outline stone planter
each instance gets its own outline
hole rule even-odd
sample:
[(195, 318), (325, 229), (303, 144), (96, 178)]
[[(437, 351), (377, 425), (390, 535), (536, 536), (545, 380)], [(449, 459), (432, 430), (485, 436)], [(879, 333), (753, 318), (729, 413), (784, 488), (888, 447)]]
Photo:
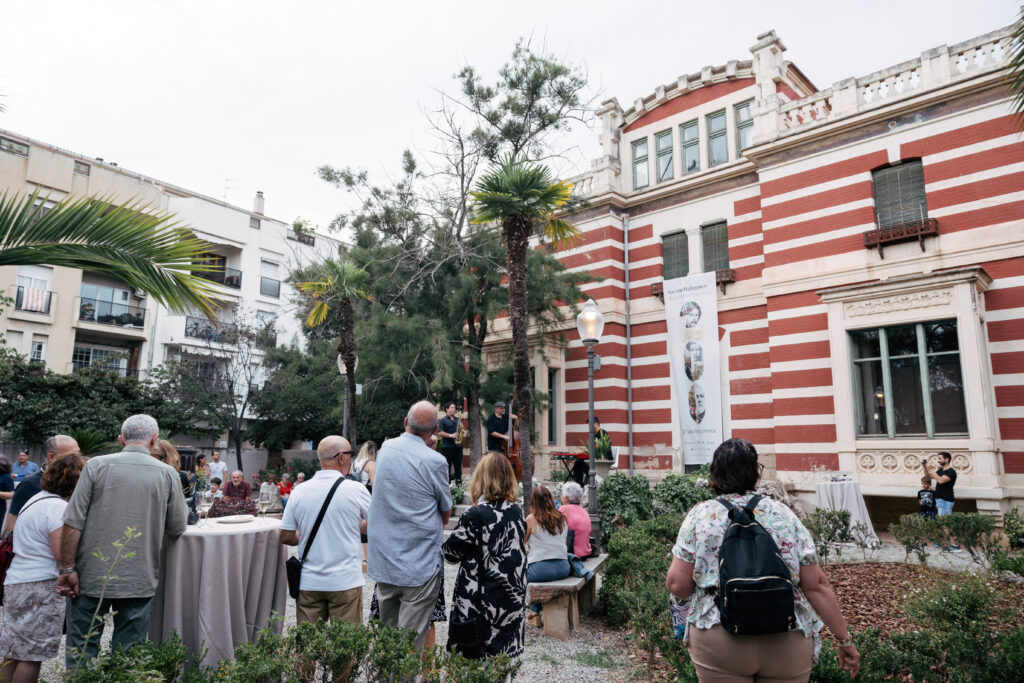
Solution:
[(603, 479), (608, 478), (613, 461), (609, 460), (596, 460), (595, 464), (597, 475)]

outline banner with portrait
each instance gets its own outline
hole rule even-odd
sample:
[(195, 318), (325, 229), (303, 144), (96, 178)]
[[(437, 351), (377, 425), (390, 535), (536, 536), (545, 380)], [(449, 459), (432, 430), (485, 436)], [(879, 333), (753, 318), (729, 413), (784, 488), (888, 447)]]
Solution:
[(714, 450), (722, 442), (722, 412), (716, 278), (714, 271), (667, 280), (663, 284), (671, 374), (677, 399), (684, 464), (691, 465), (710, 463)]

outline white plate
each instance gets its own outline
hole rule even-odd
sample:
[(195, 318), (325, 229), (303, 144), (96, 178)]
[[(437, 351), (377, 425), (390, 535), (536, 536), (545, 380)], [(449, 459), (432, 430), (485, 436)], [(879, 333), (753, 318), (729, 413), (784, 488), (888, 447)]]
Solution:
[(231, 524), (237, 524), (246, 523), (255, 520), (254, 515), (243, 514), (245, 515), (237, 515), (224, 517), (215, 519), (216, 523)]

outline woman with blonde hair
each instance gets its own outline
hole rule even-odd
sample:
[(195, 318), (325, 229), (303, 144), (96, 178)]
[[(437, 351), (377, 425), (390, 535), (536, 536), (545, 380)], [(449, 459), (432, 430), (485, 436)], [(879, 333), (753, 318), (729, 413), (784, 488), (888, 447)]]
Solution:
[(375, 461), (377, 453), (377, 445), (372, 441), (365, 441), (361, 447), (353, 463), (351, 473), (352, 477), (364, 484), (372, 494), (372, 490), (375, 473)]
[[(568, 577), (570, 573), (567, 544), (568, 522), (555, 506), (553, 496), (547, 488), (540, 486), (533, 490), (531, 497), (531, 513), (526, 520), (526, 540), (529, 545), (527, 576), (528, 583), (553, 581)], [(530, 605), (531, 614), (527, 621), (534, 626), (541, 627), (541, 603), (534, 603)]]
[(151, 451), (151, 454), (160, 461), (170, 466), (178, 472), (182, 488), (183, 493), (187, 498), (194, 493), (195, 483), (190, 483), (188, 474), (180, 469), (181, 461), (180, 455), (175, 446), (169, 441), (165, 439), (159, 439), (157, 443)]
[(475, 659), (501, 654), (516, 657), (523, 652), (527, 559), (525, 547), (526, 525), (522, 510), (517, 503), (518, 486), (513, 469), (504, 454), (492, 452), (483, 457), (473, 473), (469, 489), (475, 505), (460, 517), (456, 528), (442, 547), (443, 558), (450, 563), (461, 563), (455, 585), (449, 623), (449, 648)]

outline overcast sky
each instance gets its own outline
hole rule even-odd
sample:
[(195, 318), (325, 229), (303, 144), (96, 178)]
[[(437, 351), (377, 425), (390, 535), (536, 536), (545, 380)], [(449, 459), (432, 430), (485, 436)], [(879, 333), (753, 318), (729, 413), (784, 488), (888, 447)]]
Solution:
[[(397, 173), (403, 148), (425, 153), (431, 146), (423, 112), (439, 102), (439, 91), (458, 93), (452, 76), (467, 63), (491, 78), (521, 36), (586, 70), (597, 101), (616, 97), (624, 108), (656, 87), (706, 66), (747, 59), (758, 34), (774, 28), (789, 50), (786, 55), (820, 88), (912, 58), (931, 47), (959, 42), (1013, 23), (1020, 0), (907, 0), (671, 2), (633, 1), (399, 2), (297, 1), (5, 0), (0, 32), (0, 127), (215, 197), (249, 208), (256, 189), (266, 193), (266, 214), (287, 221), (301, 215), (324, 227), (346, 202), (340, 193), (314, 176), (318, 164), (362, 167), (380, 179)], [(583, 158), (596, 156), (596, 135), (579, 135)]]

